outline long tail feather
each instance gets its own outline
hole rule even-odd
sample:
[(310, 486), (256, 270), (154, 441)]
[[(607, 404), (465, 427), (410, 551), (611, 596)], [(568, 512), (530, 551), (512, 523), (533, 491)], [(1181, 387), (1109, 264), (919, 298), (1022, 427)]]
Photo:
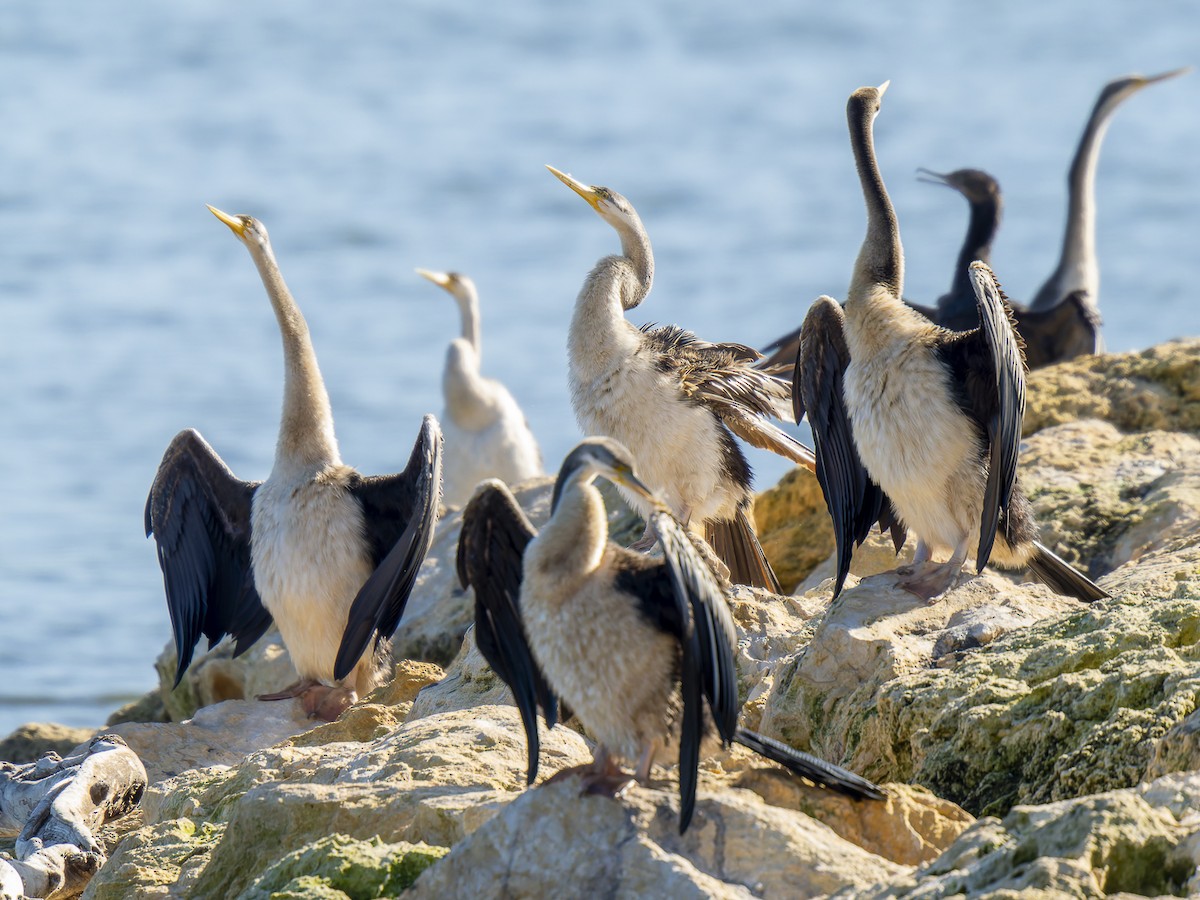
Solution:
[(732, 583), (764, 588), (777, 594), (782, 593), (781, 587), (744, 511), (740, 509), (733, 520), (711, 521), (706, 524), (706, 539), (717, 556), (730, 570), (730, 579)]
[(1040, 543), (1034, 541), (1035, 553), (1029, 564), (1029, 568), (1037, 579), (1049, 586), (1059, 594), (1067, 595), (1088, 603), (1111, 596), (1080, 572)]
[(778, 741), (739, 727), (734, 736), (734, 741), (771, 760), (784, 766), (792, 772), (820, 785), (858, 799), (885, 799), (886, 792), (872, 782), (838, 766), (801, 751), (796, 750)]

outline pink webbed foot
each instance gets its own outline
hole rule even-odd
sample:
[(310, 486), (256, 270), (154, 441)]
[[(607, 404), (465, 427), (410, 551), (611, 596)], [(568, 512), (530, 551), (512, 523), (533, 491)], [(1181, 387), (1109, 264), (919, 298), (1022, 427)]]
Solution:
[(328, 722), (334, 721), (357, 700), (356, 690), (344, 687), (330, 687), (321, 683), (308, 689), (302, 696), (302, 702), (305, 713), (311, 719), (318, 718)]
[(953, 561), (943, 563), (924, 562), (917, 566), (903, 567), (896, 571), (902, 577), (897, 586), (919, 597), (928, 603), (935, 600), (958, 583), (963, 564)]
[(563, 769), (547, 780), (547, 784), (555, 783), (579, 775), (581, 782), (580, 794), (591, 794), (617, 798), (635, 781), (634, 777), (625, 773), (615, 764), (604, 750), (600, 748), (592, 762)]

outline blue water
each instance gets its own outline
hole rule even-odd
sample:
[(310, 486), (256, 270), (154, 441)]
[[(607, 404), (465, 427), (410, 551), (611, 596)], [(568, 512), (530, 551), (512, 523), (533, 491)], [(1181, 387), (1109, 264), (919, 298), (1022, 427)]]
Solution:
[[(412, 273), (413, 267), (458, 268), (474, 276), (483, 295), (485, 367), (517, 394), (554, 465), (578, 437), (565, 389), (564, 338), (573, 299), (588, 267), (618, 246), (610, 229), (542, 168), (547, 163), (622, 192), (637, 206), (655, 242), (657, 283), (635, 320), (682, 323), (708, 338), (761, 344), (795, 325), (818, 293), (843, 294), (863, 230), (863, 209), (845, 138), (844, 101), (856, 86), (893, 80), (876, 131), (882, 168), (902, 220), (911, 299), (930, 301), (946, 289), (967, 209), (951, 192), (915, 182), (915, 168), (985, 167), (1005, 188), (1006, 217), (993, 259), (1012, 297), (1030, 297), (1053, 266), (1063, 223), (1066, 165), (1100, 85), (1128, 71), (1155, 72), (1196, 62), (1200, 7), (1181, 0), (1156, 4), (828, 4), (611, 1), (586, 7), (518, 0), (492, 5), (444, 2), (354, 3), (210, 0), (137, 5), (69, 0), (0, 5), (0, 433), (0, 735), (27, 719), (95, 726), (122, 700), (154, 685), (152, 662), (170, 633), (153, 546), (141, 536), (141, 505), (163, 449), (180, 427), (197, 426), (242, 478), (263, 478), (270, 468), (280, 399), (281, 359), (276, 326), (247, 253), (203, 205), (254, 214), (268, 224), (283, 269), (308, 318), (334, 406), (344, 458), (368, 472), (393, 471), (404, 462), (422, 412), (440, 410), (439, 364), (458, 321), (450, 299)], [(1200, 331), (1194, 285), (1200, 194), (1193, 163), (1200, 140), (1200, 75), (1151, 88), (1122, 107), (1106, 141), (1098, 183), (1102, 303), (1109, 346), (1121, 351)], [(785, 466), (755, 452), (763, 485)]]

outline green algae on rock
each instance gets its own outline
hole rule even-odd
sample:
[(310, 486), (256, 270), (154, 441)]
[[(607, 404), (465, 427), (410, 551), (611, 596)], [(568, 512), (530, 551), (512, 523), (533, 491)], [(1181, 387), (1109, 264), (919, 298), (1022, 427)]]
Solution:
[(1158, 555), (1156, 567), (1130, 568), (1123, 583), (1131, 594), (1135, 585), (1150, 579), (1174, 589), (1150, 602), (1112, 600), (1073, 615), (1039, 622), (962, 658), (949, 670), (926, 670), (903, 675), (880, 689), (872, 715), (864, 717), (853, 759), (861, 765), (869, 758), (868, 773), (878, 779), (915, 781), (978, 815), (1003, 814), (1016, 803), (1048, 802), (1137, 784), (1155, 756), (1156, 744), (1200, 705), (1200, 548)]
[(1200, 889), (1200, 820), (1194, 811), (1200, 807), (1200, 772), (1163, 778), (1137, 788), (1106, 792), (1040, 806), (1017, 806), (1002, 819), (987, 817), (965, 831), (943, 855), (906, 877), (868, 889), (834, 895), (858, 900), (911, 897), (932, 900), (965, 896), (996, 898), (1036, 897), (1059, 898), (1103, 897), (1115, 894), (1146, 896), (1196, 896)]
[(396, 896), (410, 886), (422, 872), (448, 852), (446, 848), (402, 842), (388, 844), (376, 837), (365, 841), (336, 834), (318, 840), (283, 856), (238, 896), (237, 900), (278, 900), (289, 897), (306, 898), (323, 896), (362, 900)]

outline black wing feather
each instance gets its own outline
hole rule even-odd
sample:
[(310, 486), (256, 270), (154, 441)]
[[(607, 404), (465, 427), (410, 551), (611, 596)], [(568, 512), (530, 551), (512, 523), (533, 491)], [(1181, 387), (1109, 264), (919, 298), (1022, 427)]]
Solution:
[(272, 622), (257, 593), (251, 570), (250, 533), (251, 502), (257, 484), (238, 479), (196, 430), (186, 429), (174, 438), (164, 454), (147, 499), (144, 516), (146, 536), (154, 535), (178, 657), (175, 686), (190, 664), (201, 633), (208, 638), (210, 648), (228, 633), (235, 638), (235, 655), (242, 653), (265, 632)]
[(523, 571), (523, 554), (537, 533), (506, 486), (494, 478), (480, 485), (464, 510), (456, 560), (457, 574), (464, 587), (473, 587), (475, 595), (475, 637), (477, 646), (491, 667), (512, 691), (526, 733), (528, 753), (527, 783), (532, 784), (537, 775), (540, 748), (536, 717), (539, 705), (550, 728), (557, 723), (558, 701), (533, 657), (522, 622), (519, 600)]
[(683, 705), (679, 763), (681, 802), (680, 833), (684, 832), (690, 823), (694, 810), (699, 757), (704, 731), (704, 699), (723, 743), (728, 746), (734, 738), (740, 708), (733, 651), (736, 640), (736, 632), (723, 589), (705, 557), (695, 545), (690, 534), (666, 511), (651, 513), (650, 522), (662, 546), (667, 570), (670, 574), (679, 622), (686, 623), (681, 632), (681, 682)]
[(376, 646), (396, 630), (422, 563), (433, 541), (440, 497), (442, 438), (436, 418), (426, 415), (404, 472), (393, 475), (363, 478), (351, 484), (350, 490), (362, 506), (367, 534), (377, 561), (376, 569), (359, 590), (351, 606), (334, 667), (335, 678), (344, 679), (354, 667), (373, 638)]
[(834, 596), (840, 594), (849, 571), (854, 547), (864, 541), (875, 523), (882, 529), (890, 528), (898, 551), (904, 540), (904, 532), (885, 493), (870, 477), (858, 454), (843, 393), (844, 377), (850, 356), (844, 333), (844, 314), (839, 304), (830, 298), (821, 296), (813, 305), (805, 318), (793, 378), (793, 403), (797, 421), (806, 413), (813, 433), (817, 476), (833, 523), (837, 548), (837, 569)]
[(982, 357), (989, 366), (997, 402), (985, 421), (989, 442), (989, 469), (981, 515), (980, 539), (976, 559), (980, 572), (989, 558), (1001, 514), (1007, 515), (1016, 478), (1023, 416), (1025, 408), (1025, 366), (1022, 343), (1012, 318), (1012, 312), (991, 270), (984, 263), (976, 262), (971, 265), (981, 323), (978, 335), (986, 352)]

